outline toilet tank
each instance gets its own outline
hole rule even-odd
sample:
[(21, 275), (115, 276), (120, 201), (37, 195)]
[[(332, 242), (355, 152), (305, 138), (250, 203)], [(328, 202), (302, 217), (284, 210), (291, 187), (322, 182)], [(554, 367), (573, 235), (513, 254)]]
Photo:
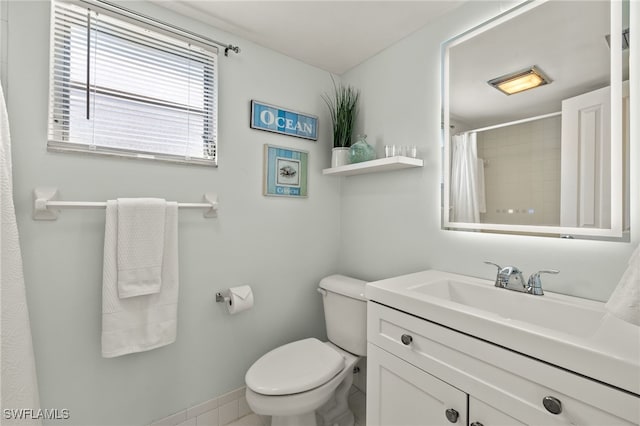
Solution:
[(332, 275), (321, 280), (319, 292), (323, 294), (323, 302), (328, 340), (347, 351), (356, 355), (365, 356), (367, 344), (366, 323), (366, 300), (364, 295), (366, 282), (341, 275)]

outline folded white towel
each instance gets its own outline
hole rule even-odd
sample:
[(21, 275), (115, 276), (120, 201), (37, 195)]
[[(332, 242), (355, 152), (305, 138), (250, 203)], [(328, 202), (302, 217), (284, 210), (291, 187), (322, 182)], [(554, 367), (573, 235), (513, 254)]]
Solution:
[(613, 315), (627, 322), (640, 326), (640, 246), (638, 246), (632, 255), (629, 261), (628, 266), (605, 306), (606, 309)]
[(162, 284), (161, 275), (164, 241), (165, 213), (166, 203), (165, 199), (145, 198), (118, 198), (117, 216), (118, 220), (117, 233), (118, 295), (122, 298), (158, 293)]
[(176, 340), (177, 308), (179, 283), (178, 278), (178, 207), (176, 202), (167, 202), (165, 214), (164, 246), (162, 264), (162, 285), (160, 293), (122, 299), (118, 297), (117, 272), (117, 202), (111, 199), (107, 204), (107, 211), (105, 229), (105, 237), (103, 277), (102, 314), (102, 356), (108, 358), (152, 349), (172, 343)]

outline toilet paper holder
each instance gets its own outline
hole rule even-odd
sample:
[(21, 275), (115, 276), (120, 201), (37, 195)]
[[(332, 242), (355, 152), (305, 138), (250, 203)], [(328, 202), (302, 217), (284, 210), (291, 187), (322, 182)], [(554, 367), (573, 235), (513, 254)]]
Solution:
[(243, 286), (232, 287), (216, 292), (216, 302), (220, 303), (224, 303), (227, 311), (230, 315), (234, 315), (252, 308), (254, 303), (254, 297), (250, 285), (241, 285)]
[(228, 304), (230, 300), (229, 291), (228, 289), (223, 291), (215, 293), (216, 301), (218, 303), (223, 303)]

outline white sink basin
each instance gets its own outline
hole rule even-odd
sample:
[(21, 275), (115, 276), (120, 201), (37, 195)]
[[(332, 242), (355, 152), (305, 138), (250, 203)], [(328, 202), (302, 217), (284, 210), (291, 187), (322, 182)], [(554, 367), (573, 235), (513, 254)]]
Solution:
[(588, 337), (594, 334), (602, 320), (603, 312), (596, 307), (564, 302), (553, 297), (535, 296), (507, 290), (489, 285), (450, 279), (446, 279), (407, 288), (413, 291), (502, 316), (504, 320), (516, 320), (578, 336)]
[(640, 328), (608, 315), (604, 308), (604, 303), (547, 292), (542, 297), (495, 287), (493, 281), (433, 270), (421, 272), (369, 283), (366, 290), (366, 298), (468, 334), (640, 395)]

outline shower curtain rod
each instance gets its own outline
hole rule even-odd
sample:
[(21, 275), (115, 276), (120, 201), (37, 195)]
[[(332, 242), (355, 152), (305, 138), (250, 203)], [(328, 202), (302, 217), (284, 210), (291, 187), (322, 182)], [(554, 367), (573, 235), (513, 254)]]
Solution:
[(527, 118), (519, 120), (508, 122), (486, 127), (465, 131), (459, 133), (457, 134), (462, 134), (474, 132), (478, 132), (496, 129), (499, 128), (506, 127), (514, 125), (521, 124), (528, 122), (556, 116), (563, 114), (560, 110), (559, 112), (555, 112), (541, 115)]
[[(36, 188), (33, 193), (34, 204), (33, 217), (34, 220), (56, 220), (58, 215), (57, 208), (106, 208), (107, 202), (71, 201), (59, 201), (54, 199), (57, 197), (58, 192), (57, 188)], [(203, 203), (178, 203), (178, 208), (198, 208), (207, 209), (204, 213), (205, 218), (217, 217), (218, 203), (216, 194), (212, 193), (205, 193), (203, 199)]]

